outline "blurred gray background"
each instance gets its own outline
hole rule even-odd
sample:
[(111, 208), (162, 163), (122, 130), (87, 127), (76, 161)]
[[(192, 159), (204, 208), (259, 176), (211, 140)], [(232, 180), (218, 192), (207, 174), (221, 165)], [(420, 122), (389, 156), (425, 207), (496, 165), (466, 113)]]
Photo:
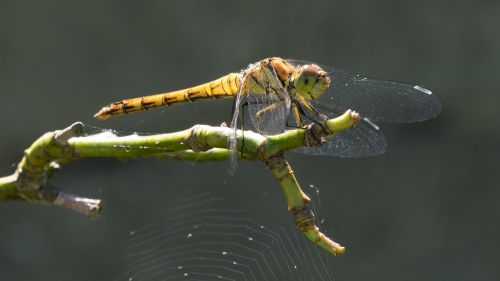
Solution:
[[(25, 148), (44, 132), (62, 128), (77, 120), (93, 126), (148, 133), (177, 131), (198, 123), (217, 125), (230, 119), (231, 102), (224, 101), (178, 106), (164, 111), (151, 111), (105, 121), (92, 120), (92, 115), (104, 105), (123, 98), (182, 88), (243, 68), (248, 64), (269, 56), (300, 59), (343, 68), (380, 78), (419, 83), (431, 89), (441, 100), (443, 109), (439, 118), (422, 124), (382, 126), (389, 143), (388, 153), (378, 157), (352, 160), (292, 154), (289, 159), (302, 185), (317, 185), (321, 191), (321, 217), (330, 221), (335, 239), (348, 247), (348, 254), (334, 259), (332, 269), (337, 280), (495, 280), (500, 274), (498, 269), (500, 197), (498, 163), (500, 148), (498, 76), (500, 72), (500, 1), (276, 1), (189, 1), (0, 1), (0, 131), (0, 170), (3, 176), (11, 173)], [(69, 192), (105, 199), (106, 208), (101, 219), (94, 222), (67, 210), (14, 202), (0, 203), (0, 280), (111, 280), (126, 271), (127, 234), (130, 230), (168, 217), (169, 202), (189, 191), (193, 193), (208, 191), (231, 200), (255, 219), (264, 223), (292, 226), (279, 185), (260, 162), (242, 162), (234, 178), (226, 173), (226, 163), (188, 163), (157, 159), (144, 159), (124, 162), (112, 159), (86, 159), (66, 167), (52, 179), (52, 184)]]

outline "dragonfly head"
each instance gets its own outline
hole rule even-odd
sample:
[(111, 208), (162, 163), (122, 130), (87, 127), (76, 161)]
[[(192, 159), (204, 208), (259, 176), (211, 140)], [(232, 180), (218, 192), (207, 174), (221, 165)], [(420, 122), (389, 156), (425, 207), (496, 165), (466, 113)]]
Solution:
[(330, 78), (327, 72), (326, 72), (319, 66), (315, 64), (307, 64), (297, 68), (294, 72), (292, 76), (293, 85), (299, 95), (300, 95), (307, 100), (313, 100), (319, 98), (323, 93), (330, 85)]

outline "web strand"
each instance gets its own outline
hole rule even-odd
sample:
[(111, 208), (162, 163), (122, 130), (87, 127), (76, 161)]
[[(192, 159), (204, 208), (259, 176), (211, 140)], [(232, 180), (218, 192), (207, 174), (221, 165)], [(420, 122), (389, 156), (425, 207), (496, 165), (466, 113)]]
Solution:
[(120, 281), (149, 280), (263, 280), (333, 280), (331, 257), (324, 253), (311, 249), (316, 247), (308, 242), (291, 224), (286, 226), (265, 226), (250, 217), (245, 211), (231, 206), (231, 200), (213, 196), (209, 193), (203, 193), (176, 200), (166, 220), (141, 227), (129, 232), (129, 242), (127, 260), (129, 264), (128, 270), (115, 280)]

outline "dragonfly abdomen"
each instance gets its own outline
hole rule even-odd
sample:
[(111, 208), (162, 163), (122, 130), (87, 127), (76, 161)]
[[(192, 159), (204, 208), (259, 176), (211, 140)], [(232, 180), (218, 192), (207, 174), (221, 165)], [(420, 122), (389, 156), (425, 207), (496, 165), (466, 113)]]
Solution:
[(207, 83), (181, 90), (147, 96), (136, 98), (128, 99), (121, 101), (112, 103), (104, 107), (97, 113), (93, 116), (99, 119), (106, 119), (115, 115), (119, 115), (164, 106), (169, 106), (178, 103), (208, 99), (231, 98), (237, 94), (240, 84), (241, 73), (232, 73)]

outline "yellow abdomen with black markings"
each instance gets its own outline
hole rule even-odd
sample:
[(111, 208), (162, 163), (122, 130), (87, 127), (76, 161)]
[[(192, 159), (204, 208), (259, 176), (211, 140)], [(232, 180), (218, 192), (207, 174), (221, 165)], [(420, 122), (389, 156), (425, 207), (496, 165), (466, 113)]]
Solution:
[(99, 119), (106, 119), (115, 115), (119, 115), (148, 109), (157, 107), (173, 105), (173, 104), (206, 99), (231, 98), (236, 95), (240, 86), (240, 82), (241, 74), (237, 73), (232, 73), (207, 83), (181, 90), (165, 93), (156, 94), (137, 98), (128, 99), (118, 102), (116, 102), (104, 107), (97, 113), (93, 116)]

